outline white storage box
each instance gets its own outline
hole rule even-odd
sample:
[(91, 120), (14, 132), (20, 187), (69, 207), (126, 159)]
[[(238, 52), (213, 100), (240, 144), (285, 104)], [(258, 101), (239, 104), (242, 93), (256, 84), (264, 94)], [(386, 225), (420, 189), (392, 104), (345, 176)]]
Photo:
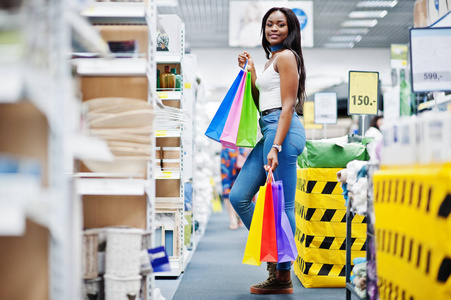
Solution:
[(137, 276), (140, 272), (140, 252), (142, 245), (142, 235), (144, 231), (140, 229), (118, 228), (110, 228), (106, 230), (107, 234), (106, 259), (106, 273), (110, 275), (121, 276)]
[(122, 277), (117, 277), (112, 275), (104, 274), (105, 286), (105, 299), (110, 300), (139, 300), (140, 296), (141, 280), (142, 276)]

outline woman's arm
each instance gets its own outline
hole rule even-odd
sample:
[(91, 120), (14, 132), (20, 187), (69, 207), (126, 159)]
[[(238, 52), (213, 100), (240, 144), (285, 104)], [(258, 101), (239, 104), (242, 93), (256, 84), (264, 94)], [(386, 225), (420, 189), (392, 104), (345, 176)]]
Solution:
[[(280, 74), (280, 85), (282, 105), (282, 110), (280, 116), (276, 133), (273, 144), (282, 145), (290, 127), (297, 97), (298, 87), (298, 76), (297, 63), (294, 54), (289, 50), (285, 50), (279, 54), (275, 63), (275, 70)], [(268, 163), (265, 169), (269, 170), (270, 166), (274, 170), (278, 167), (278, 151), (276, 148), (272, 148), (267, 157)]]
[(254, 65), (252, 57), (246, 52), (244, 52), (238, 55), (238, 62), (240, 67), (243, 68), (246, 62), (246, 60), (248, 61), (247, 70), (251, 73), (252, 91), (252, 96), (257, 109), (259, 109), (259, 92), (255, 85), (255, 82), (257, 78), (257, 76)]

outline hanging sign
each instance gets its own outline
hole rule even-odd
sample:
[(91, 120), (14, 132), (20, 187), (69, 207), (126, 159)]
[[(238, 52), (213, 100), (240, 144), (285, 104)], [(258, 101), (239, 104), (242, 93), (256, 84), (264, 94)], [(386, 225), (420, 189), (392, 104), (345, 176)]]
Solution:
[(414, 28), (410, 29), (411, 63), (412, 91), (417, 92), (451, 91), (451, 27), (442, 27), (438, 28)]
[(378, 111), (378, 92), (379, 72), (353, 71), (349, 71), (349, 83), (348, 106), (348, 115), (352, 115), (356, 114), (361, 115), (377, 115)]
[(314, 124), (337, 124), (337, 93), (333, 92), (318, 92), (314, 94)]

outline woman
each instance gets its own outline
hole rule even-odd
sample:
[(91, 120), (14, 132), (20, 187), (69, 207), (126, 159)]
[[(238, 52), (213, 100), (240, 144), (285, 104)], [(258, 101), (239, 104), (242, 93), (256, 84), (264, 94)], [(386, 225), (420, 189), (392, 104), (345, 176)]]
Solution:
[[(294, 205), (297, 177), (296, 170), (297, 157), (301, 154), (305, 144), (305, 131), (296, 113), (300, 113), (305, 95), (305, 72), (301, 44), (300, 27), (298, 19), (291, 9), (283, 8), (272, 8), (264, 16), (262, 22), (262, 45), (268, 59), (263, 73), (257, 78), (252, 58), (246, 51), (238, 56), (239, 67), (243, 67), (248, 61), (248, 70), (251, 74), (253, 99), (261, 114), (260, 125), (263, 136), (249, 155), (230, 192), (230, 201), (245, 225), (249, 230), (255, 205), (251, 200), (261, 186), (265, 184), (267, 172), (272, 167), (275, 180), (282, 180), (284, 187), (285, 207), (293, 232), (296, 226), (295, 222)], [(267, 280), (250, 288), (251, 293), (260, 294), (289, 294), (294, 292), (290, 276), (291, 262), (284, 263), (268, 263), (269, 276)]]

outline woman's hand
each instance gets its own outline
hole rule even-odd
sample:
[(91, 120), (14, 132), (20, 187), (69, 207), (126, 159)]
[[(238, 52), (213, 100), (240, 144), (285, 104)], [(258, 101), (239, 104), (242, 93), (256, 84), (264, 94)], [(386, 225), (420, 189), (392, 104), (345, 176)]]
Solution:
[(271, 149), (267, 156), (268, 163), (264, 167), (266, 171), (268, 171), (272, 168), (273, 173), (276, 169), (278, 165), (278, 150), (275, 148), (271, 148)]
[(247, 70), (251, 70), (254, 69), (254, 65), (252, 57), (246, 52), (244, 52), (238, 55), (238, 64), (241, 68), (245, 68), (244, 67), (246, 63), (246, 59), (248, 61)]

